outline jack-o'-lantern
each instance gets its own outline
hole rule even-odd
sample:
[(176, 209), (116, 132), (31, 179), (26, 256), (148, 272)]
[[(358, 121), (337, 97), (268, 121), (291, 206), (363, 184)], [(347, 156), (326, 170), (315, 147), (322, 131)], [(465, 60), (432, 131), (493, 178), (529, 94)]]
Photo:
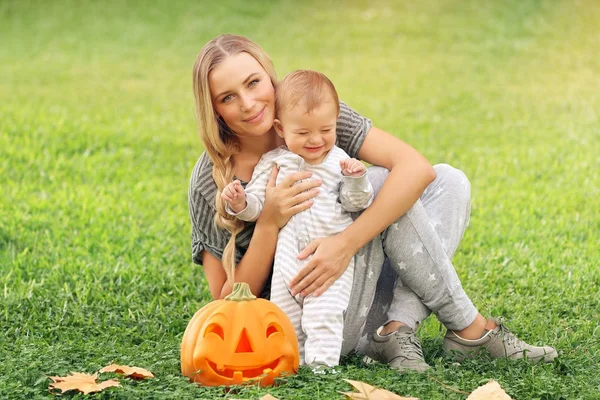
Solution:
[(245, 283), (235, 283), (233, 292), (223, 300), (216, 300), (203, 307), (193, 316), (186, 329), (181, 343), (181, 362), (182, 374), (192, 381), (206, 386), (233, 385), (249, 383), (258, 383), (262, 386), (272, 385), (276, 376), (297, 373), (299, 363), (298, 342), (293, 325), (281, 309), (268, 300), (256, 298), (250, 291), (249, 286)]

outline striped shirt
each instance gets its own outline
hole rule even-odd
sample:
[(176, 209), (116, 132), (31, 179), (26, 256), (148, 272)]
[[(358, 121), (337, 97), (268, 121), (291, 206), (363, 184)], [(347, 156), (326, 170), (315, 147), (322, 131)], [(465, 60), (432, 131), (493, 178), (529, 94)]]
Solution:
[(265, 200), (266, 188), (272, 170), (275, 164), (279, 168), (276, 185), (280, 184), (286, 177), (295, 172), (302, 171), (310, 171), (314, 174), (308, 179), (319, 179), (323, 182), (319, 189), (319, 193), (314, 199), (314, 204), (308, 209), (293, 216), (287, 225), (292, 226), (290, 234), (297, 236), (301, 249), (296, 248), (296, 253), (300, 251), (314, 239), (331, 236), (341, 232), (353, 222), (350, 212), (355, 212), (363, 210), (371, 204), (373, 197), (373, 189), (365, 172), (361, 177), (343, 176), (339, 162), (350, 157), (340, 148), (334, 145), (322, 162), (314, 165), (306, 162), (301, 156), (292, 152), (285, 146), (280, 146), (262, 156), (255, 168), (251, 179), (245, 189), (247, 207), (237, 213), (233, 212), (227, 205), (226, 209), (230, 214), (244, 221), (256, 221), (261, 212)]
[[(188, 194), (188, 199), (192, 230), (192, 261), (197, 264), (202, 264), (202, 251), (206, 250), (220, 260), (230, 237), (229, 232), (216, 226), (214, 222), (214, 217), (216, 213), (215, 200), (217, 192), (217, 187), (212, 177), (213, 164), (207, 153), (203, 151), (192, 172)], [(370, 120), (362, 116), (353, 110), (344, 103), (340, 102), (340, 114), (337, 121), (336, 135), (337, 133), (336, 145), (342, 149), (352, 158), (358, 158), (358, 153), (372, 124)], [(248, 247), (254, 230), (254, 222), (246, 222), (244, 228), (236, 237), (236, 262), (240, 261)]]

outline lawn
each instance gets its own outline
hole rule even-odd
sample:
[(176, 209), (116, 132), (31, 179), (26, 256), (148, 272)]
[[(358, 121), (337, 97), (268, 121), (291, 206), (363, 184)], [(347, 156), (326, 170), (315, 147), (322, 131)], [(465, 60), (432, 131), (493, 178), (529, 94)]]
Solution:
[[(341, 378), (360, 380), (420, 399), (463, 399), (467, 396), (449, 388), (467, 392), (495, 378), (514, 399), (600, 399), (600, 244), (600, 4), (594, 0), (502, 1), (451, 0), (399, 1), (164, 1), (142, 2), (74, 0), (2, 0), (0, 10), (0, 397), (11, 399), (49, 398), (47, 375), (63, 375), (71, 371), (94, 372), (113, 362), (148, 368), (157, 378), (110, 389), (89, 398), (235, 398), (256, 399), (268, 393), (281, 399), (342, 399), (338, 392), (351, 389)], [(400, 376), (382, 365), (363, 367), (356, 356), (344, 359), (341, 374), (315, 376), (305, 369), (276, 388), (196, 388), (180, 375), (179, 346), (185, 327), (195, 311), (211, 299), (201, 268), (191, 263), (187, 187), (191, 170), (202, 149), (194, 120), (191, 70), (197, 53), (207, 40), (225, 31), (246, 35), (260, 43), (273, 58), (280, 76), (296, 68), (312, 68), (326, 73), (335, 83), (342, 99), (381, 127), (415, 146), (433, 163), (447, 162), (465, 171), (473, 186), (472, 222), (454, 261), (465, 288), (484, 315), (503, 315), (522, 339), (556, 346), (561, 356), (552, 365), (532, 365), (522, 362), (476, 360), (458, 365), (440, 351), (444, 330), (433, 316), (420, 329), (427, 361), (434, 367), (430, 373)]]

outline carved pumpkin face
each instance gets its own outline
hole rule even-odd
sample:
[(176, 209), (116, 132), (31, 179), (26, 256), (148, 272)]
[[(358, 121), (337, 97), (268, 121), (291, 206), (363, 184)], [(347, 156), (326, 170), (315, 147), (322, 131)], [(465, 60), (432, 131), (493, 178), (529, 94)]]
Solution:
[[(184, 334), (181, 347), (181, 355), (182, 373), (193, 381), (207, 386), (230, 385), (259, 382), (261, 386), (272, 385), (275, 378), (283, 373), (296, 373), (299, 365), (298, 343), (293, 326), (287, 317), (275, 304), (263, 299), (257, 299), (250, 293), (247, 285), (236, 283), (233, 294), (224, 300), (213, 301), (198, 311), (191, 320)], [(245, 285), (246, 295), (240, 295), (240, 285)]]

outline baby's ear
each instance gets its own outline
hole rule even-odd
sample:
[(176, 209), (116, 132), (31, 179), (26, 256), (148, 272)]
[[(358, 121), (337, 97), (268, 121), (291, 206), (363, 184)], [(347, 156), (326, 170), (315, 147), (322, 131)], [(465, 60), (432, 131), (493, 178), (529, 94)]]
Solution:
[(281, 123), (279, 119), (274, 119), (273, 125), (279, 137), (283, 138), (283, 128)]

